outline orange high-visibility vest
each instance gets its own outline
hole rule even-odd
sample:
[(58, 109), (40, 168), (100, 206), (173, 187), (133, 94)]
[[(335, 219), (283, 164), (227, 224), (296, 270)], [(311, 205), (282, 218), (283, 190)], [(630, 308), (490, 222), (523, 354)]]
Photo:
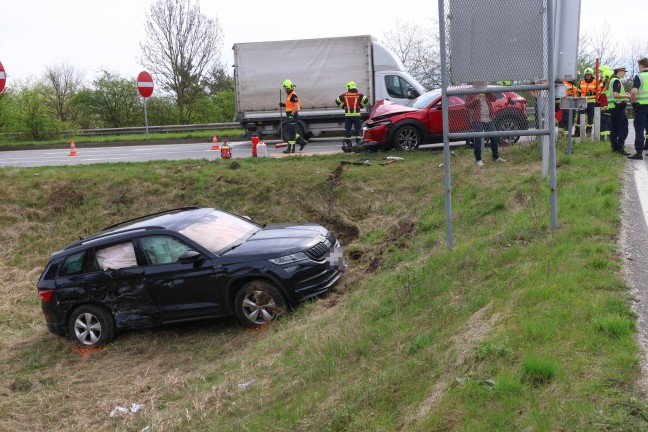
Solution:
[[(295, 103), (291, 100), (293, 95), (297, 96), (293, 89), (287, 96), (286, 100), (285, 107), (286, 112), (293, 112), (295, 107)], [(297, 102), (296, 107), (297, 105), (297, 110), (301, 110), (301, 105), (299, 100), (297, 97)]]

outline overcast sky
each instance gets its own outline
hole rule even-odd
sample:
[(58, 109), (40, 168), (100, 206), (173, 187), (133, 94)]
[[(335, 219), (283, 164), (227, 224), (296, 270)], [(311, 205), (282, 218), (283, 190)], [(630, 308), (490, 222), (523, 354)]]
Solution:
[[(97, 77), (100, 70), (106, 69), (134, 79), (143, 68), (137, 61), (141, 54), (140, 43), (145, 41), (144, 26), (146, 14), (154, 0), (122, 0), (100, 1), (62, 0), (13, 0), (4, 5), (0, 27), (0, 60), (7, 71), (7, 87), (11, 87), (13, 82), (40, 77), (48, 66), (57, 66), (64, 62), (74, 66), (90, 81)], [(432, 19), (437, 17), (438, 5), (436, 0), (358, 1), (326, 0), (322, 2), (307, 0), (297, 1), (253, 0), (200, 0), (202, 13), (218, 20), (224, 33), (223, 59), (230, 67), (232, 62), (232, 45), (237, 42), (244, 42), (369, 34), (379, 37), (386, 31), (394, 30), (396, 21), (410, 21), (420, 25), (432, 25)], [(615, 3), (609, 0), (582, 0), (580, 32), (594, 32), (606, 22), (619, 30), (614, 36), (619, 41), (631, 37), (648, 38), (648, 33), (636, 31), (645, 27), (647, 0), (624, 0)]]

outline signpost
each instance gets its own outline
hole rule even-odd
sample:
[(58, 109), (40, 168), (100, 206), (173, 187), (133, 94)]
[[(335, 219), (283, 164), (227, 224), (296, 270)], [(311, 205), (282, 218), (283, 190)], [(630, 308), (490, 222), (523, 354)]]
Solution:
[(4, 89), (6, 82), (6, 75), (5, 70), (1, 62), (0, 63), (0, 93), (2, 93)]
[(144, 100), (144, 110), (145, 118), (146, 132), (148, 135), (148, 129), (147, 110), (146, 99), (152, 95), (154, 87), (153, 80), (150, 74), (145, 71), (141, 71), (137, 78), (137, 87), (140, 94)]

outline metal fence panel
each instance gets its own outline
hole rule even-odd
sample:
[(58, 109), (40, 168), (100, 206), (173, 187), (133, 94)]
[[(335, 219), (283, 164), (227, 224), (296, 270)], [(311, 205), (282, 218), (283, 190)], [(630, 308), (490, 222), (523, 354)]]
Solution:
[(539, 78), (543, 73), (544, 31), (544, 15), (543, 0), (450, 0), (448, 27), (450, 35), (450, 48), (452, 53), (457, 55), (451, 55), (452, 83), (456, 84), (477, 81), (520, 80), (534, 80)]

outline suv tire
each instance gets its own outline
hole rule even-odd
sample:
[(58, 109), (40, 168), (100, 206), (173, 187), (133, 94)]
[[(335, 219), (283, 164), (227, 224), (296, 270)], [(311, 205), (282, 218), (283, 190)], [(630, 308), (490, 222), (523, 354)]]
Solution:
[(247, 327), (258, 327), (269, 323), (274, 320), (286, 310), (286, 303), (278, 288), (269, 282), (264, 280), (254, 280), (245, 284), (239, 291), (236, 296), (234, 306), (237, 316), (242, 324)]
[(393, 138), (393, 143), (395, 148), (399, 150), (409, 151), (418, 148), (422, 141), (422, 135), (419, 129), (412, 125), (406, 125), (398, 128), (395, 132)]
[[(529, 128), (528, 121), (520, 112), (510, 109), (499, 112), (495, 119), (495, 123), (498, 130), (504, 131), (509, 130), (526, 130)], [(504, 145), (509, 145), (517, 143), (521, 136), (509, 136), (507, 137), (499, 137), (499, 142)]]
[(102, 346), (107, 344), (114, 338), (115, 332), (115, 328), (112, 315), (104, 308), (96, 305), (87, 304), (78, 307), (72, 313), (68, 321), (68, 329), (69, 335), (77, 345), (84, 346)]

